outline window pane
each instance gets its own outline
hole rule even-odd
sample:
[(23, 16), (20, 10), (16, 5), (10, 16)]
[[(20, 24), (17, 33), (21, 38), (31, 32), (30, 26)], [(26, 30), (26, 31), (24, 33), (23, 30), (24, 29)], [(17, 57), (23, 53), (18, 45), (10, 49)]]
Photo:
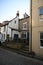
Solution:
[(15, 21), (14, 21), (15, 23), (17, 22)]
[(6, 29), (6, 26), (4, 26), (4, 33)]
[(43, 32), (41, 33), (40, 34), (40, 39), (43, 39)]
[(43, 40), (40, 40), (40, 41), (41, 44), (39, 45), (43, 46)]
[(21, 36), (22, 38), (26, 38), (26, 34), (22, 34)]
[(26, 24), (23, 24), (23, 28), (26, 28), (27, 27)]
[(42, 6), (39, 10), (39, 15), (42, 15), (43, 13), (43, 8)]
[(26, 24), (25, 23), (24, 28), (26, 28)]

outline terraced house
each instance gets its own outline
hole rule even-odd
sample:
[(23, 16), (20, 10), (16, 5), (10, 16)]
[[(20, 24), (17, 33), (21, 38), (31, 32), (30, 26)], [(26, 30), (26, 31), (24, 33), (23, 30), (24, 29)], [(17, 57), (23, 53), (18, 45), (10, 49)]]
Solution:
[(0, 31), (1, 33), (1, 28), (3, 25), (4, 24), (0, 23)]
[(3, 35), (3, 40), (5, 41), (8, 34), (10, 35), (10, 31), (9, 33), (10, 29), (8, 26), (10, 21), (3, 21), (2, 25), (3, 23), (3, 26), (1, 28), (1, 32)]
[(31, 8), (32, 12), (31, 15), (32, 13), (32, 51), (34, 51), (37, 55), (42, 56), (43, 56), (43, 0), (32, 0), (32, 8), (31, 6), (32, 10)]
[[(24, 14), (24, 18), (20, 19), (19, 18), (17, 20), (15, 19), (15, 21), (16, 23), (15, 23), (15, 26), (12, 26), (12, 25), (14, 25), (13, 20), (10, 22), (11, 26), (9, 24), (11, 30), (12, 30), (12, 32), (11, 35), (13, 35), (13, 38), (18, 40), (18, 39), (21, 39), (21, 40), (26, 40), (26, 41), (29, 40), (29, 32), (28, 31), (29, 31), (29, 16), (26, 13)], [(19, 14), (19, 13), (18, 13)], [(19, 16), (18, 16), (19, 17)], [(18, 20), (18, 21), (17, 21)], [(15, 27), (16, 26), (16, 27)], [(14, 32), (15, 31), (15, 32)]]
[(25, 18), (19, 19), (19, 11), (17, 11), (16, 16), (16, 17), (9, 21), (5, 21), (2, 23), (3, 25), (1, 28), (1, 32), (4, 36), (3, 35), (4, 38), (2, 39), (6, 40), (7, 39), (7, 35), (9, 35), (9, 39), (13, 39), (12, 40), (14, 39), (19, 40), (17, 39), (28, 40), (29, 38), (29, 31), (28, 33), (29, 29), (29, 25), (28, 27), (29, 21), (29, 17), (25, 12), (24, 17)]
[[(18, 33), (18, 31), (16, 31), (18, 29), (18, 20), (19, 18), (18, 13), (17, 13), (15, 18), (9, 21), (6, 21), (2, 22), (3, 26), (1, 28), (1, 32), (4, 36), (3, 35), (5, 41), (7, 39), (7, 35), (9, 35), (9, 39), (13, 39), (14, 37), (15, 32), (17, 35)], [(13, 28), (16, 30), (14, 31), (13, 32)]]
[(23, 39), (25, 43), (26, 42), (29, 42), (29, 22), (30, 16), (28, 16), (25, 12), (24, 17), (25, 18), (19, 19), (20, 25), (20, 29), (21, 31), (20, 32), (22, 41)]

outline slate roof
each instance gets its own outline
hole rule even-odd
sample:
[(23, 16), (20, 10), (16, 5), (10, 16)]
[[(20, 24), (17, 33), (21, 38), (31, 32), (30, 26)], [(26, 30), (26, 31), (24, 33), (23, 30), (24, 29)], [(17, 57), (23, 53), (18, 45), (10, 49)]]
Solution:
[(0, 27), (4, 26), (2, 25), (4, 24), (0, 23)]

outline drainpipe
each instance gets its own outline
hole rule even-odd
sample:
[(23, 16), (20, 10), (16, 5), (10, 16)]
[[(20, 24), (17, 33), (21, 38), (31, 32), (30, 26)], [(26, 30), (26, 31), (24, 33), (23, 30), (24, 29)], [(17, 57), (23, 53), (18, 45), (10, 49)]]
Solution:
[(30, 38), (29, 45), (29, 52), (32, 53), (32, 0), (30, 2), (30, 37), (29, 40)]

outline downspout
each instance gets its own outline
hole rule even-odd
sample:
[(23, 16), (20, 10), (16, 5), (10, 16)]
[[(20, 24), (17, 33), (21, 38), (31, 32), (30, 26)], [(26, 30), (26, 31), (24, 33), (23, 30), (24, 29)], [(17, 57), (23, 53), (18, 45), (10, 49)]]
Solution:
[(32, 0), (30, 2), (30, 37), (29, 48), (29, 52), (32, 53)]

